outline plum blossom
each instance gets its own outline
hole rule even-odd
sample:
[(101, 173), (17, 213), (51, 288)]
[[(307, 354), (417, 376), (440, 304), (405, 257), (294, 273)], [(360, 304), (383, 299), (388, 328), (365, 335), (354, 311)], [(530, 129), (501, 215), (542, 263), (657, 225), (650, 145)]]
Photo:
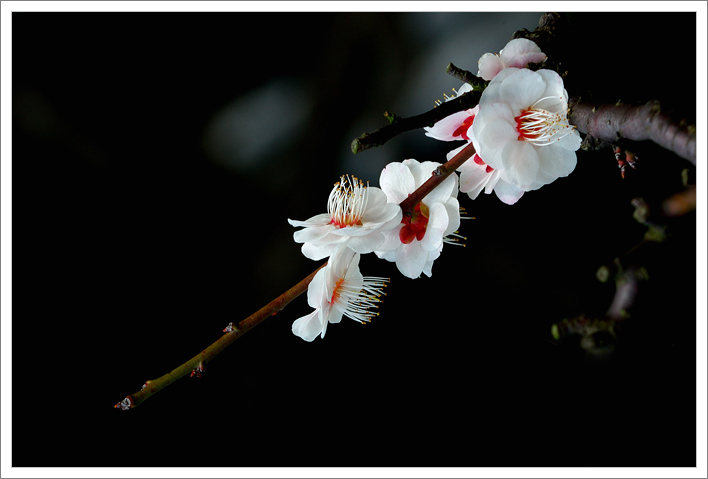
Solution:
[(360, 323), (368, 322), (379, 313), (370, 311), (370, 308), (377, 308), (384, 288), (388, 284), (389, 278), (367, 277), (362, 276), (359, 268), (360, 254), (354, 252), (344, 244), (339, 244), (330, 257), (327, 265), (318, 271), (309, 285), (307, 293), (308, 304), (314, 308), (313, 312), (296, 320), (292, 326), (293, 333), (306, 341), (311, 342), (319, 335), (324, 338), (328, 323), (339, 323), (344, 315)]
[(402, 215), (399, 207), (388, 203), (386, 196), (379, 188), (366, 186), (357, 178), (344, 175), (334, 186), (329, 196), (326, 213), (316, 215), (305, 221), (287, 219), (291, 225), (305, 228), (294, 233), (294, 240), (299, 243), (303, 243), (302, 252), (307, 258), (318, 260), (331, 255), (339, 244), (345, 244), (354, 252), (363, 254), (373, 252), (385, 241), (382, 232), (392, 229), (400, 223)]
[(534, 190), (559, 178), (569, 175), (575, 168), (577, 161), (575, 152), (580, 146), (580, 136), (576, 129), (568, 123), (567, 104), (568, 97), (561, 78), (556, 72), (549, 70), (532, 71), (527, 69), (505, 68), (490, 83), (482, 95), (480, 102), (480, 111), (475, 117), (472, 127), (472, 136), (476, 141), (478, 154), (490, 168), (502, 170), (501, 177), (522, 191)]
[[(426, 136), (442, 141), (469, 140), (468, 131), (471, 126), (475, 116), (479, 109), (477, 105), (475, 108), (462, 111), (455, 113), (444, 118), (435, 123), (432, 127), (424, 127)], [(472, 90), (472, 86), (466, 83), (456, 91), (456, 96), (446, 97), (445, 101), (449, 101), (467, 92)]]
[[(471, 161), (466, 162), (457, 170), (460, 174), (460, 191), (467, 194), (474, 201), (483, 189), (487, 195), (494, 191), (499, 199), (503, 202), (510, 205), (516, 203), (525, 192), (506, 180), (501, 169), (494, 169), (485, 163), (476, 152)], [(447, 156), (448, 161), (472, 141), (478, 152), (478, 146), (472, 130), (472, 125), (476, 116), (479, 112), (479, 104), (473, 108), (448, 116), (437, 122), (431, 127), (425, 127), (426, 136), (443, 141), (465, 140), (467, 143), (449, 152)], [(473, 89), (469, 84), (465, 84), (457, 92), (457, 96)], [(447, 97), (446, 101), (453, 99), (454, 97)]]
[(488, 81), (492, 80), (497, 74), (505, 68), (511, 67), (518, 68), (524, 68), (530, 63), (539, 63), (545, 61), (547, 57), (533, 41), (526, 39), (520, 38), (512, 40), (501, 50), (499, 54), (485, 53), (478, 61), (478, 76)]
[[(421, 200), (410, 217), (403, 217), (396, 227), (383, 233), (386, 240), (375, 252), (378, 257), (396, 263), (398, 270), (405, 276), (415, 279), (423, 273), (432, 277), (432, 264), (440, 255), (445, 240), (450, 238), (459, 227), (460, 223), (459, 203), (457, 199), (458, 189), (458, 177), (453, 173)], [(413, 159), (408, 159), (400, 163), (395, 162), (387, 165), (382, 172), (380, 178), (380, 186), (388, 199), (389, 203), (398, 205), (426, 181), (440, 164), (435, 162), (419, 162)]]

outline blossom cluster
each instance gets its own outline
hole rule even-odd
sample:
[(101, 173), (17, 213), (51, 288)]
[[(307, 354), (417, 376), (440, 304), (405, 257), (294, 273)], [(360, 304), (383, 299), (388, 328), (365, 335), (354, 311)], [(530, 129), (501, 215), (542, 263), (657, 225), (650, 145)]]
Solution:
[[(443, 141), (465, 141), (463, 145), (447, 153), (448, 160), (472, 142), (476, 153), (457, 170), (446, 178), (415, 205), (413, 210), (404, 216), (400, 204), (432, 176), (441, 163), (411, 159), (387, 164), (381, 173), (377, 188), (345, 174), (334, 186), (327, 201), (327, 211), (303, 221), (288, 219), (290, 225), (303, 228), (294, 233), (294, 241), (302, 244), (301, 251), (305, 257), (315, 260), (328, 258), (327, 264), (316, 273), (308, 288), (307, 297), (313, 312), (296, 320), (292, 327), (293, 334), (311, 342), (318, 336), (324, 337), (329, 323), (338, 323), (344, 315), (360, 323), (371, 321), (389, 279), (362, 275), (359, 268), (361, 254), (373, 253), (379, 258), (395, 263), (401, 274), (412, 279), (432, 275), (433, 262), (440, 256), (445, 243), (456, 242), (461, 221), (458, 190), (475, 200), (482, 191), (489, 195), (493, 190), (501, 201), (510, 205), (515, 204), (524, 194), (570, 174), (576, 166), (576, 151), (580, 145), (580, 137), (576, 129), (568, 123), (567, 110), (568, 96), (560, 76), (552, 70), (530, 70), (527, 65), (545, 62), (546, 56), (534, 42), (522, 38), (510, 41), (499, 54), (485, 53), (478, 61), (478, 75), (489, 83), (475, 107), (446, 117), (425, 130), (428, 137)], [(473, 88), (466, 83), (456, 93), (460, 96)]]
[[(450, 116), (425, 129), (427, 136), (443, 141), (463, 140), (474, 145), (476, 152), (472, 162), (467, 162), (460, 167), (460, 191), (475, 200), (483, 189), (487, 195), (494, 191), (501, 201), (510, 205), (515, 204), (525, 192), (535, 190), (571, 173), (576, 165), (576, 152), (580, 146), (580, 135), (567, 119), (568, 97), (562, 79), (555, 71), (544, 69), (533, 71), (525, 67), (530, 63), (542, 63), (547, 57), (534, 42), (526, 39), (516, 39), (509, 42), (499, 54), (486, 53), (478, 61), (478, 76), (490, 82), (481, 97), (479, 104), (473, 108)], [(471, 90), (471, 86), (466, 84), (457, 91), (459, 95)], [(448, 152), (449, 159), (466, 145)]]

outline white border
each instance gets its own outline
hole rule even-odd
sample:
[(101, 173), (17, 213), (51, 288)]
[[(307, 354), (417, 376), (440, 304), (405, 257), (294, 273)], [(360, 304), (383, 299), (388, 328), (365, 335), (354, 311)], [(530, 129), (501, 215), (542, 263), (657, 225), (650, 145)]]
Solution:
[[(696, 468), (406, 468), (125, 468), (11, 468), (11, 310), (11, 277), (12, 259), (11, 227), (12, 169), (11, 160), (11, 12), (18, 11), (370, 11), (501, 11), (499, 2), (260, 2), (193, 2), (189, 1), (113, 2), (45, 2), (3, 1), (0, 6), (2, 78), (1, 89), (2, 100), (1, 123), (2, 128), (1, 155), (1, 242), (2, 330), (2, 412), (1, 477), (87, 477), (348, 477), (537, 477), (549, 478), (572, 477), (633, 477), (652, 478), (677, 477), (704, 478), (708, 476), (705, 452), (708, 448), (706, 441), (706, 361), (707, 311), (705, 294), (707, 290), (706, 277), (706, 187), (708, 183), (706, 173), (706, 90), (707, 27), (705, 2), (666, 1), (619, 2), (504, 2), (503, 11), (697, 11), (697, 127), (698, 218), (697, 285), (698, 308), (697, 389), (698, 463)], [(658, 68), (665, 63), (660, 59), (656, 60)], [(623, 34), (619, 28), (614, 34)]]

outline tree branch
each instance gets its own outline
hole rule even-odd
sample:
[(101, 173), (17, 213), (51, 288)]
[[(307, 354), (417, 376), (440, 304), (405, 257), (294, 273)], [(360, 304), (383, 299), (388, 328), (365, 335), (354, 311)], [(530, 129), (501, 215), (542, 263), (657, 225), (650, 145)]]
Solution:
[[(199, 377), (204, 371), (206, 364), (245, 333), (269, 317), (274, 315), (297, 297), (306, 291), (315, 274), (328, 263), (324, 264), (287, 291), (256, 312), (236, 325), (230, 323), (224, 331), (224, 335), (200, 353), (168, 373), (156, 379), (146, 381), (141, 390), (128, 396), (113, 407), (118, 409), (127, 410), (136, 407), (156, 393), (188, 374)], [(473, 156), (475, 151), (471, 141), (466, 147), (446, 163), (438, 167), (429, 179), (400, 204), (404, 215), (412, 215), (416, 204), (420, 201), (468, 159)]]
[(466, 161), (474, 155), (475, 150), (472, 142), (469, 142), (462, 150), (445, 163), (437, 168), (431, 177), (402, 202), (400, 204), (402, 211), (404, 217), (413, 215), (415, 207), (426, 195), (446, 179), (451, 174), (456, 170)]
[(125, 410), (136, 407), (154, 394), (191, 372), (191, 376), (200, 376), (204, 371), (206, 364), (237, 339), (267, 318), (274, 315), (306, 290), (317, 272), (328, 263), (324, 263), (320, 267), (287, 291), (253, 314), (235, 325), (231, 323), (227, 327), (223, 336), (200, 353), (170, 372), (156, 379), (146, 381), (141, 390), (127, 397), (113, 407)]
[(656, 99), (638, 107), (623, 103), (599, 105), (581, 102), (579, 98), (571, 98), (569, 102), (569, 122), (577, 127), (579, 131), (606, 142), (615, 143), (621, 139), (626, 139), (636, 141), (650, 140), (696, 165), (696, 134), (695, 125), (688, 125), (683, 121), (677, 122), (661, 111), (660, 103)]
[[(351, 145), (352, 152), (355, 154), (368, 148), (380, 146), (396, 136), (405, 132), (425, 127), (431, 127), (440, 120), (457, 112), (472, 108), (478, 104), (483, 88), (476, 85), (473, 90), (442, 103), (427, 112), (411, 117), (403, 118), (387, 113), (385, 115), (391, 123), (370, 134), (364, 133), (359, 137), (354, 139)], [(483, 83), (485, 81), (478, 79)]]

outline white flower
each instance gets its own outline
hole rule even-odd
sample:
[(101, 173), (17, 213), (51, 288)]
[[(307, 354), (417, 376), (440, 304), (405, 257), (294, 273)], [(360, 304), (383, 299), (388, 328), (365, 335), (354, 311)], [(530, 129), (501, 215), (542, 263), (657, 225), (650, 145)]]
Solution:
[(339, 244), (345, 244), (355, 252), (364, 254), (372, 252), (385, 241), (382, 232), (395, 227), (401, 220), (401, 211), (399, 207), (387, 203), (386, 195), (378, 188), (365, 186), (360, 180), (345, 175), (341, 177), (341, 181), (335, 184), (329, 196), (327, 207), (327, 213), (316, 215), (305, 221), (287, 219), (291, 225), (305, 228), (294, 233), (294, 240), (299, 243), (303, 243), (302, 252), (308, 258), (318, 260), (331, 255)]
[[(431, 127), (424, 127), (425, 135), (438, 140), (444, 141), (465, 140), (469, 140), (468, 134), (468, 130), (471, 126), (475, 116), (478, 111), (478, 107), (455, 113), (440, 120)], [(446, 97), (445, 101), (449, 101), (467, 92), (472, 90), (472, 86), (466, 83), (457, 91), (455, 96)]]
[[(473, 157), (461, 165), (457, 170), (460, 174), (460, 192), (467, 193), (470, 198), (474, 200), (483, 191), (487, 194), (494, 192), (499, 199), (505, 204), (512, 205), (516, 203), (525, 192), (506, 180), (506, 176), (502, 169), (495, 169), (485, 163), (478, 153), (475, 153)], [(447, 155), (448, 161), (466, 146), (466, 144), (454, 150), (450, 151)]]
[(370, 308), (376, 308), (381, 301), (379, 297), (384, 294), (382, 290), (388, 282), (389, 278), (363, 277), (359, 269), (360, 256), (344, 245), (339, 245), (332, 254), (326, 266), (317, 272), (308, 287), (307, 296), (309, 305), (315, 309), (312, 313), (296, 320), (292, 326), (293, 333), (307, 341), (312, 341), (319, 335), (324, 338), (328, 323), (339, 323), (343, 315), (361, 323), (369, 321), (379, 313), (369, 311)]
[[(524, 192), (506, 180), (501, 169), (494, 169), (485, 163), (477, 152), (472, 159), (465, 162), (457, 170), (460, 174), (460, 191), (467, 194), (473, 200), (477, 198), (480, 192), (484, 190), (486, 194), (491, 194), (493, 190), (499, 199), (506, 204), (512, 205), (518, 201)], [(473, 133), (472, 125), (476, 116), (479, 112), (479, 104), (473, 108), (449, 116), (439, 121), (432, 127), (425, 127), (426, 136), (443, 141), (466, 140), (466, 144), (449, 152), (447, 157), (448, 161), (471, 142), (475, 145), (475, 151), (479, 148)], [(470, 90), (471, 86), (466, 84), (460, 88), (458, 95)], [(446, 101), (450, 100), (455, 97), (447, 97)]]
[(551, 70), (532, 71), (527, 69), (506, 68), (496, 76), (485, 90), (480, 101), (480, 112), (476, 115), (472, 128), (473, 136), (478, 145), (477, 153), (491, 168), (503, 170), (501, 174), (504, 179), (523, 191), (534, 190), (557, 179), (569, 175), (575, 168), (577, 161), (575, 151), (580, 147), (580, 136), (576, 129), (567, 122), (567, 94), (560, 76)]
[(489, 53), (485, 53), (478, 61), (478, 76), (488, 81), (493, 79), (502, 69), (510, 67), (524, 68), (530, 63), (539, 63), (545, 61), (547, 57), (533, 41), (526, 39), (513, 39), (501, 50), (499, 55)]
[[(458, 182), (457, 175), (451, 174), (416, 205), (413, 216), (403, 218), (397, 227), (384, 233), (386, 240), (382, 246), (375, 251), (378, 257), (395, 262), (400, 272), (410, 278), (417, 278), (423, 273), (430, 277), (433, 262), (440, 255), (445, 237), (452, 235), (459, 228), (460, 222), (459, 204), (457, 198)], [(383, 170), (380, 177), (380, 184), (390, 203), (398, 205), (426, 181), (440, 164), (435, 162), (418, 162), (412, 158), (399, 163), (390, 163)]]

